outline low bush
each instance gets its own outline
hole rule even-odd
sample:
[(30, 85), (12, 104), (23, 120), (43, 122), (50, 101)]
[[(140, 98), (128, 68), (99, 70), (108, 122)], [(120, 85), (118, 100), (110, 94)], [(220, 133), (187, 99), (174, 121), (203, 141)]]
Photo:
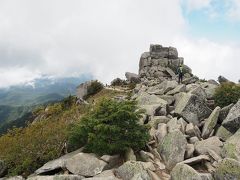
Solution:
[(85, 152), (92, 152), (100, 155), (105, 154), (111, 154), (122, 153), (130, 147), (134, 149), (134, 150), (138, 150), (144, 147), (149, 138), (149, 135), (146, 127), (137, 123), (141, 115), (142, 111), (136, 111), (137, 109), (136, 102), (132, 101), (128, 101), (118, 102), (114, 100), (108, 99), (103, 99), (90, 114), (88, 114), (82, 118), (79, 122), (72, 127), (69, 134), (69, 145), (72, 149), (76, 149), (80, 147), (85, 146)]
[(215, 103), (218, 106), (223, 107), (228, 105), (232, 103), (236, 103), (240, 97), (240, 86), (233, 83), (225, 83), (221, 85), (216, 89), (214, 97)]

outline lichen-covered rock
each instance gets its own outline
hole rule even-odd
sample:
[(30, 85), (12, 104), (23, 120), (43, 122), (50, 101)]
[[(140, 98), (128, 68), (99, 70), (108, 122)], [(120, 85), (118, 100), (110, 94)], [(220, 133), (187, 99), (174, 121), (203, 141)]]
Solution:
[(164, 112), (160, 115), (164, 115), (168, 114), (166, 112), (168, 108), (168, 102), (160, 98), (155, 95), (151, 95), (145, 92), (140, 93), (136, 99), (136, 100), (141, 108), (146, 110), (146, 114), (150, 115), (151, 116), (158, 115), (157, 111), (163, 110)]
[(226, 158), (219, 164), (214, 175), (215, 179), (218, 180), (239, 180), (240, 178), (240, 162), (233, 159)]
[(213, 112), (212, 112), (210, 116), (206, 121), (203, 128), (202, 133), (202, 137), (204, 138), (208, 138), (211, 133), (215, 127), (217, 123), (219, 115), (221, 109), (220, 107), (216, 107)]
[(199, 173), (202, 179), (203, 180), (214, 180), (214, 179), (211, 173)]
[(232, 133), (222, 126), (221, 126), (217, 129), (216, 134), (215, 136), (219, 137), (221, 140), (225, 141), (233, 135)]
[(78, 175), (90, 177), (94, 176), (101, 173), (107, 164), (107, 163), (99, 159), (95, 156), (92, 154), (83, 153), (79, 153), (66, 161), (66, 168), (72, 173)]
[(73, 152), (67, 154), (57, 159), (50, 161), (45, 164), (40, 168), (35, 171), (35, 172), (37, 175), (41, 174), (45, 174), (49, 172), (53, 171), (57, 169), (63, 169), (67, 166), (65, 166), (66, 162), (69, 158), (71, 158), (76, 155), (76, 154), (81, 153), (82, 149), (78, 149), (80, 150), (77, 150)]
[(234, 105), (233, 103), (229, 105), (224, 107), (220, 110), (219, 119), (218, 123), (221, 124), (226, 118), (229, 112)]
[(206, 118), (210, 115), (212, 111), (208, 107), (205, 102), (201, 100), (198, 96), (188, 93), (186, 94), (185, 94), (177, 104), (175, 109), (175, 113), (182, 117), (187, 121), (190, 123), (192, 122), (193, 124), (198, 125), (201, 120)]
[(182, 163), (179, 163), (172, 169), (171, 174), (171, 180), (202, 180), (202, 179), (199, 173), (191, 167), (187, 165)]
[(186, 92), (186, 85), (182, 84), (179, 85), (172, 90), (168, 92), (167, 91), (167, 95), (172, 95), (182, 92)]
[(237, 103), (232, 107), (228, 114), (226, 118), (223, 122), (222, 125), (228, 130), (232, 133), (235, 133), (240, 127), (240, 98)]
[(168, 134), (163, 138), (162, 142), (158, 147), (158, 151), (163, 159), (166, 165), (167, 169), (171, 169), (178, 163), (183, 161), (184, 160), (184, 156), (186, 149), (187, 145), (187, 141), (181, 131), (176, 130)]
[(133, 150), (131, 149), (133, 148), (128, 148), (126, 152), (125, 153), (125, 161), (136, 161), (136, 157)]
[(223, 144), (219, 139), (218, 137), (214, 136), (212, 137), (211, 137), (205, 140), (199, 141), (195, 143), (195, 150), (197, 154), (208, 154), (210, 149), (214, 151), (219, 155), (220, 155), (222, 150)]
[(223, 156), (229, 158), (235, 159), (239, 161), (240, 161), (240, 129), (224, 143), (223, 152)]
[(117, 169), (116, 168), (116, 172), (117, 176), (118, 176), (125, 180), (131, 180), (135, 178), (139, 178), (140, 180), (142, 179), (147, 180), (151, 180), (151, 179), (147, 171), (147, 169), (145, 169), (142, 162), (134, 161), (128, 161), (125, 163)]

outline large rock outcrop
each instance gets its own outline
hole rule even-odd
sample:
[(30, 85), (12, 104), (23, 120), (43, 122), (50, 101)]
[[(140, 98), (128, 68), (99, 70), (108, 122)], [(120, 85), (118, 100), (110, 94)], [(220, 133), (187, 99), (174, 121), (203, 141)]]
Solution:
[[(150, 51), (148, 52), (143, 53), (140, 59), (139, 68), (139, 76), (142, 80), (149, 79), (147, 80), (157, 79), (161, 81), (164, 79), (174, 79), (176, 75), (178, 66), (184, 62), (183, 58), (179, 57), (178, 56), (178, 52), (176, 48), (172, 47), (165, 47), (155, 44), (157, 45), (151, 45), (150, 47)], [(191, 69), (188, 67), (184, 65), (184, 68), (186, 72), (191, 73)]]

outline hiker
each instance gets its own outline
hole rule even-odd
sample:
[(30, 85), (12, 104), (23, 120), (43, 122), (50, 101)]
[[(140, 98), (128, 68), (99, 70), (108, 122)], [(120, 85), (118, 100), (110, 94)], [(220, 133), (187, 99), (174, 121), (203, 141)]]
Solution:
[(182, 65), (180, 65), (177, 72), (178, 76), (178, 84), (182, 83), (183, 77), (183, 69)]

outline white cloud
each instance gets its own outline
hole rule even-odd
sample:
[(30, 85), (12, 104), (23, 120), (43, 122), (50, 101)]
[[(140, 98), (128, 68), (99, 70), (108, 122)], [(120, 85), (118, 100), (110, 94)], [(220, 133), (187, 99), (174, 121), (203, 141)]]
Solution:
[(205, 8), (209, 8), (211, 5), (212, 0), (182, 0), (183, 4), (185, 5), (188, 12), (194, 11), (195, 10), (199, 10)]
[[(167, 46), (174, 46), (178, 48), (180, 55), (185, 57), (186, 63), (193, 67), (193, 70), (198, 73), (202, 72), (197, 70), (195, 60), (197, 55), (199, 68), (202, 69), (209, 65), (216, 66), (214, 63), (216, 56), (214, 56), (227, 47), (231, 50), (225, 52), (226, 61), (221, 61), (221, 67), (214, 71), (232, 78), (236, 78), (236, 73), (239, 77), (236, 66), (229, 65), (228, 58), (237, 53), (235, 47), (226, 45), (223, 46), (216, 43), (207, 41), (193, 40), (186, 36), (187, 28), (187, 24), (182, 15), (180, 0), (173, 0), (169, 1), (159, 0), (90, 0), (86, 1), (82, 0), (44, 0), (40, 1), (24, 0), (20, 1), (16, 0), (2, 0), (0, 3), (0, 52), (6, 52), (4, 57), (0, 55), (0, 70), (1, 74), (0, 83), (0, 87), (26, 81), (40, 74), (48, 74), (58, 76), (73, 75), (85, 73), (92, 73), (96, 78), (109, 83), (114, 77), (123, 77), (126, 71), (138, 72), (138, 64), (141, 53), (148, 51), (150, 43), (158, 43)], [(206, 78), (213, 75), (211, 67), (209, 71), (204, 74)], [(231, 59), (231, 63), (238, 63), (236, 59)], [(206, 2), (199, 6), (207, 6), (208, 3)], [(224, 68), (228, 65), (229, 69)]]
[(240, 61), (238, 61), (238, 57), (240, 57), (240, 46), (236, 44), (223, 44), (211, 41), (207, 39), (189, 39), (185, 37), (176, 40), (176, 44), (179, 50), (179, 52), (185, 59), (185, 63), (191, 67), (193, 71), (193, 73), (204, 79), (213, 79), (217, 80), (218, 76), (222, 75), (231, 80), (237, 82), (240, 77), (240, 73), (239, 69), (240, 65)]
[(226, 1), (228, 8), (227, 13), (226, 11), (228, 18), (232, 21), (240, 21), (240, 0), (229, 0), (227, 1)]

